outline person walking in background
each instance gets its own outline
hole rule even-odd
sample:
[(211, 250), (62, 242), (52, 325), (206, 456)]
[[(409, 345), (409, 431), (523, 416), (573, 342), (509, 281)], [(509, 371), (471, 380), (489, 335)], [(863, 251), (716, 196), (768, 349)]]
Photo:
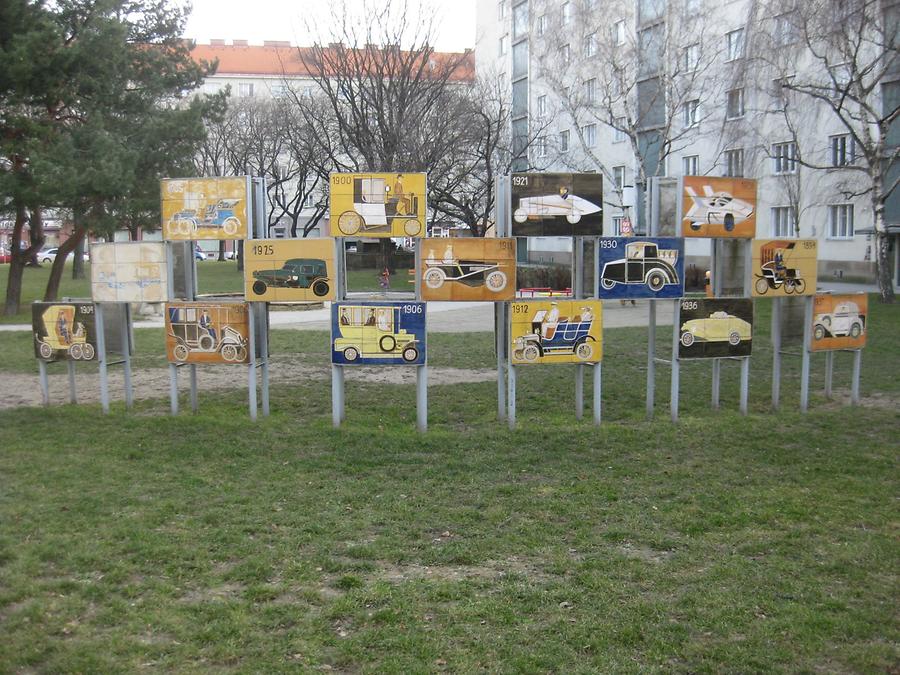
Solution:
[(378, 277), (379, 283), (383, 293), (386, 293), (390, 288), (390, 273), (389, 268), (385, 267)]

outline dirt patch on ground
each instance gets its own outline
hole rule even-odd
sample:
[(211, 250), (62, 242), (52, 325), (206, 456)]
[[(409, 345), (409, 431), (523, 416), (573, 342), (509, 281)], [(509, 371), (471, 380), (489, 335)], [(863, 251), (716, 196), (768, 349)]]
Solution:
[[(0, 409), (42, 405), (40, 383), (37, 374), (3, 373), (3, 389), (0, 393)], [(344, 370), (347, 381), (381, 384), (415, 384), (416, 368), (392, 367), (349, 367)], [(197, 368), (199, 388), (201, 392), (216, 389), (238, 389), (246, 387), (246, 369), (238, 366), (202, 366)], [(135, 369), (132, 377), (135, 399), (152, 399), (167, 398), (169, 390), (169, 368)], [(270, 365), (270, 383), (275, 384), (283, 382), (295, 382), (299, 379), (316, 380), (330, 380), (330, 366), (272, 361)], [(496, 371), (488, 369), (472, 369), (428, 367), (428, 380), (430, 385), (443, 385), (491, 381), (496, 379)], [(100, 399), (99, 374), (76, 374), (76, 388), (79, 403), (97, 403)], [(53, 405), (69, 403), (68, 374), (62, 373), (49, 375), (50, 400)], [(124, 380), (121, 368), (112, 368), (109, 373), (110, 398), (114, 401), (124, 399)], [(183, 392), (189, 389), (189, 369), (181, 368), (179, 374), (179, 390)]]
[[(890, 394), (875, 392), (869, 395), (861, 397), (859, 405), (864, 408), (894, 410), (900, 408), (900, 398), (894, 396)], [(834, 409), (843, 408), (852, 405), (852, 396), (850, 390), (834, 390), (832, 394), (831, 400), (827, 401), (822, 407), (830, 409)]]
[(659, 564), (666, 561), (672, 556), (673, 552), (666, 550), (658, 550), (648, 547), (626, 543), (618, 548), (619, 552), (625, 556), (633, 559), (654, 564)]

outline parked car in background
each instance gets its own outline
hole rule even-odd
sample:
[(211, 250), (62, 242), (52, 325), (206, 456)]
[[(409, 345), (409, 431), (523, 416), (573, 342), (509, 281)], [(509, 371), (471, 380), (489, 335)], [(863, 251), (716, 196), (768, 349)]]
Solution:
[(11, 251), (4, 247), (0, 247), (0, 264), (5, 264), (11, 262)]
[[(37, 256), (40, 263), (52, 263), (55, 261), (58, 251), (58, 247), (48, 249), (39, 251)], [(67, 255), (67, 262), (74, 260), (74, 250)], [(89, 255), (86, 251), (83, 255), (83, 259), (85, 262), (89, 261)]]

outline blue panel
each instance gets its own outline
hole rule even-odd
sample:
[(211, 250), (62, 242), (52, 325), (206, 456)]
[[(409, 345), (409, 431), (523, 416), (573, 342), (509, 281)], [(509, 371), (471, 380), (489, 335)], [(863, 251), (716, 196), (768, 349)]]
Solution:
[(364, 301), (333, 303), (331, 320), (332, 330), (332, 363), (339, 365), (424, 365), (426, 361), (426, 302), (388, 302)]
[(680, 298), (684, 296), (684, 239), (671, 237), (654, 238), (640, 237), (602, 237), (599, 241), (600, 262), (599, 266), (600, 280), (599, 298), (603, 299)]

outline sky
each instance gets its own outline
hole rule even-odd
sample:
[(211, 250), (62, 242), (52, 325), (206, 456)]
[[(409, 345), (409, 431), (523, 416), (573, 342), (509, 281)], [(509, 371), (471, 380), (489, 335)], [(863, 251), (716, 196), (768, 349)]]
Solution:
[[(202, 43), (214, 38), (248, 40), (250, 44), (262, 44), (263, 40), (287, 40), (296, 45), (303, 46), (313, 43), (315, 37), (307, 28), (306, 22), (311, 19), (316, 26), (327, 26), (329, 9), (340, 1), (316, 0), (191, 0), (193, 10), (187, 24), (185, 36)], [(475, 0), (407, 0), (411, 13), (420, 12), (433, 19), (434, 33), (434, 46), (441, 51), (462, 51), (467, 48), (475, 48)], [(363, 16), (363, 0), (344, 0), (351, 15)]]

